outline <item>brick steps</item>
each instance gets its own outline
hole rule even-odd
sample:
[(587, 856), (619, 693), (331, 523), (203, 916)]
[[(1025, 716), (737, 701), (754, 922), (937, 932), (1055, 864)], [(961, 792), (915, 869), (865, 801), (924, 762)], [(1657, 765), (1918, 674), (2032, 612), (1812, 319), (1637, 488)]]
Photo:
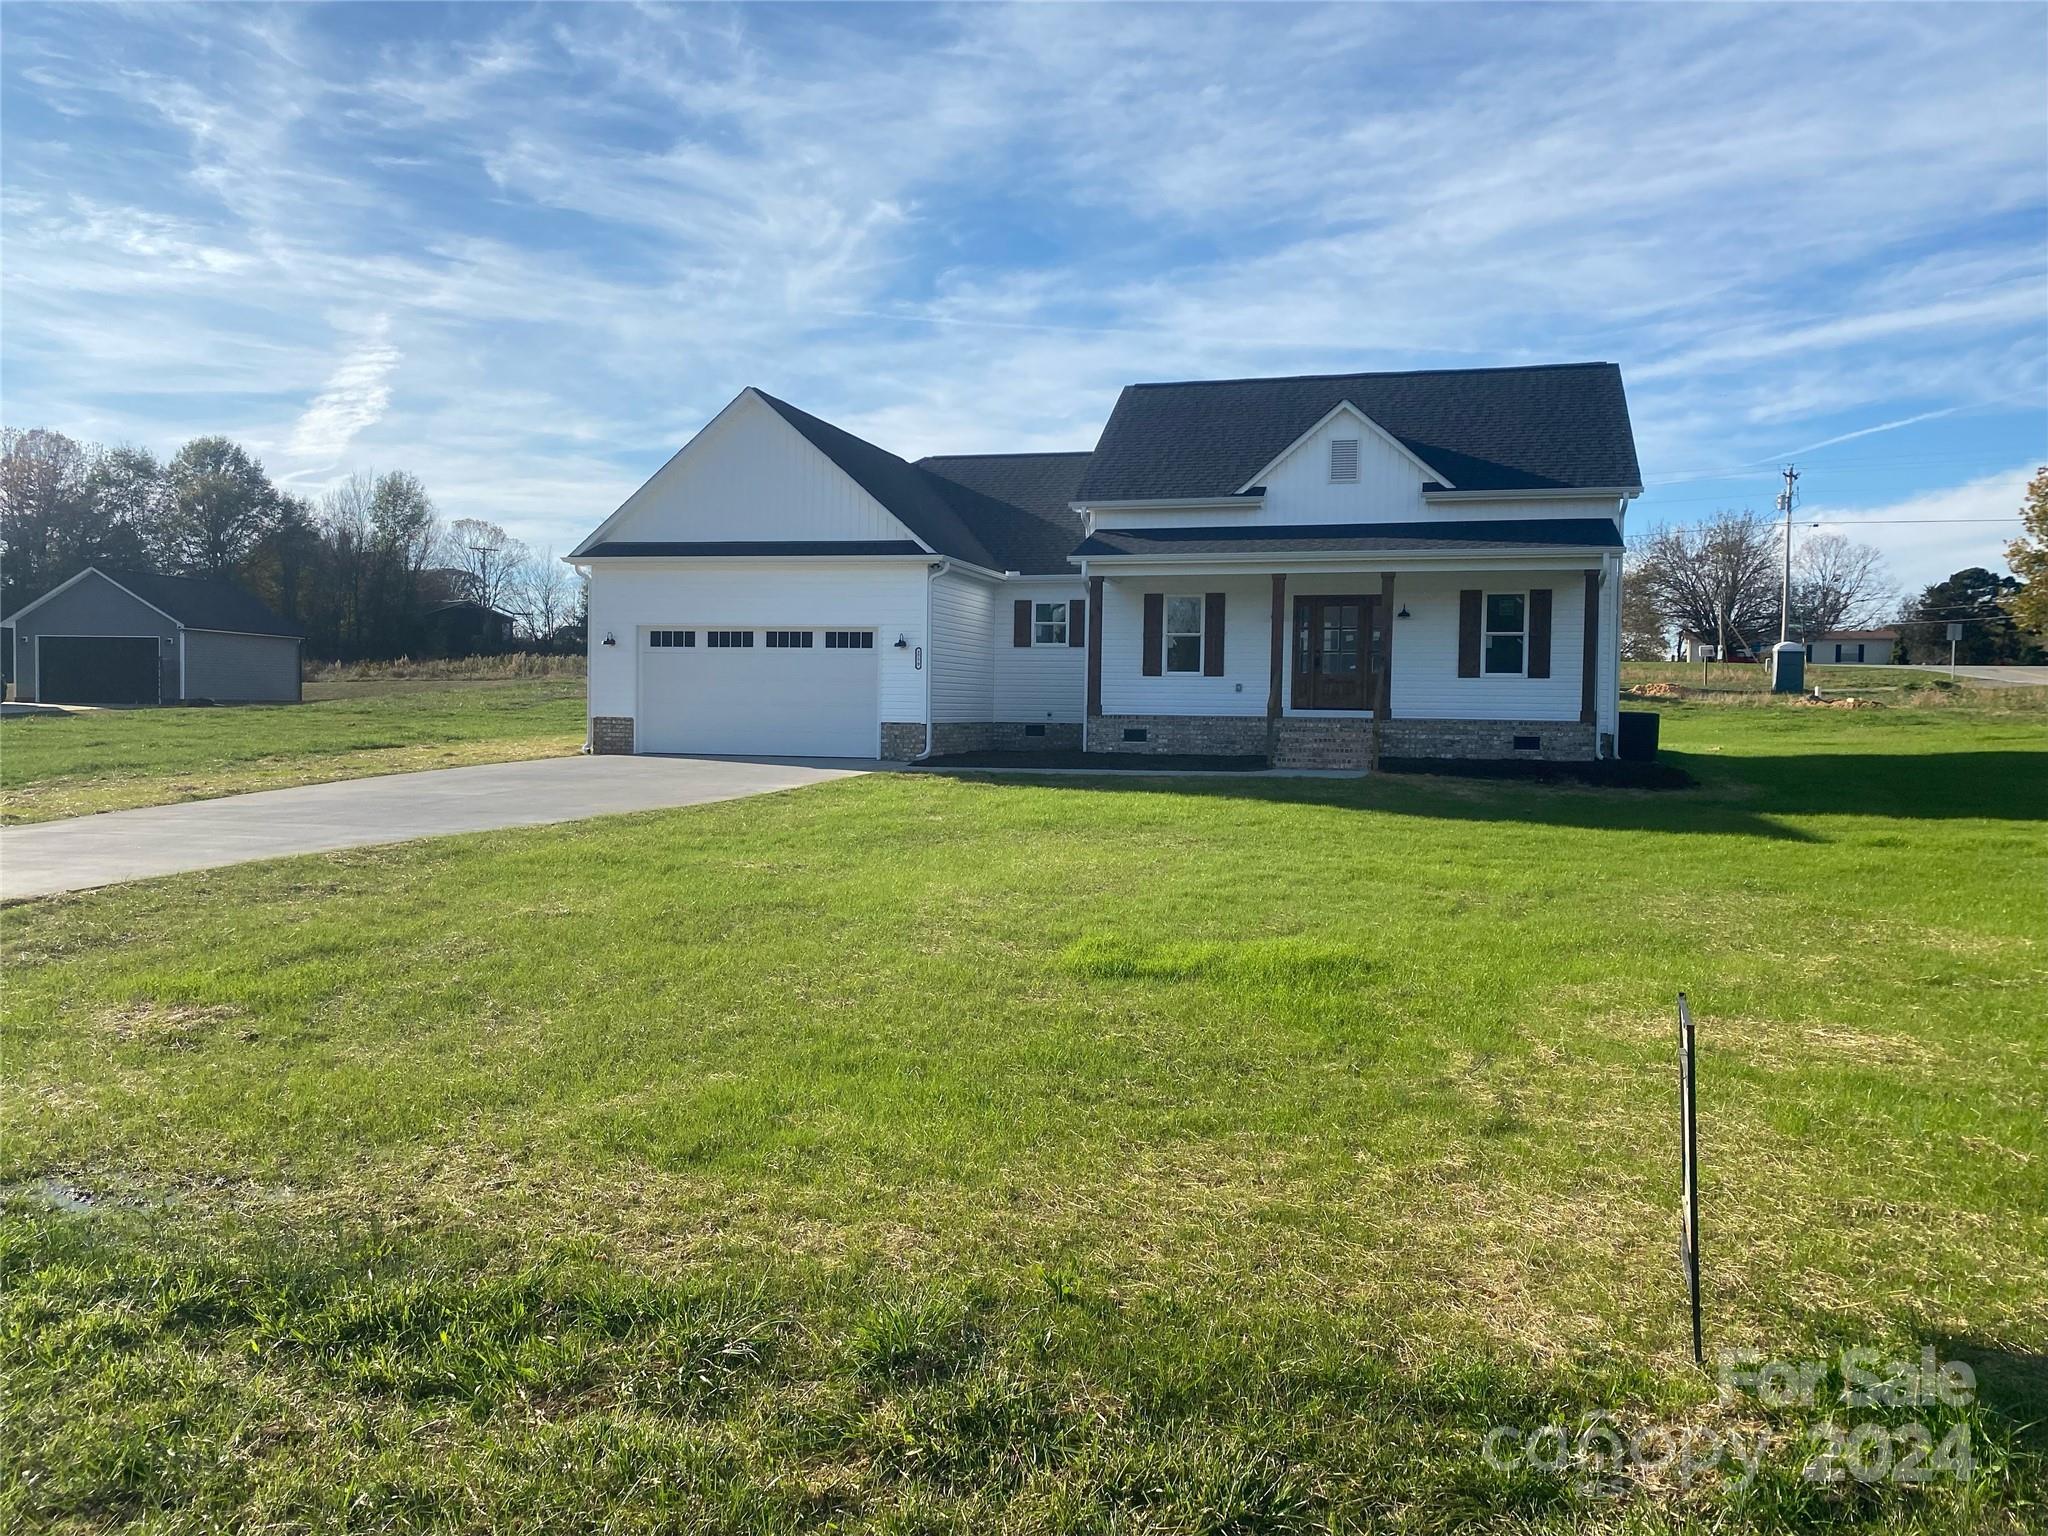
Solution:
[(1364, 772), (1368, 766), (1370, 721), (1360, 720), (1313, 720), (1290, 717), (1278, 721), (1273, 762), (1276, 768)]

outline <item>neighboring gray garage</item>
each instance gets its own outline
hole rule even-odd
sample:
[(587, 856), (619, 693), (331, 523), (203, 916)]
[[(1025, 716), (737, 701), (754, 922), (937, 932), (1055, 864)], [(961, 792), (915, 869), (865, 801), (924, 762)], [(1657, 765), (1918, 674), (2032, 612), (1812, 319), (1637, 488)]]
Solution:
[(188, 702), (297, 702), (301, 697), (301, 632), (244, 589), (223, 581), (88, 569), (0, 621), (11, 632), (15, 698), (27, 702), (114, 705)]

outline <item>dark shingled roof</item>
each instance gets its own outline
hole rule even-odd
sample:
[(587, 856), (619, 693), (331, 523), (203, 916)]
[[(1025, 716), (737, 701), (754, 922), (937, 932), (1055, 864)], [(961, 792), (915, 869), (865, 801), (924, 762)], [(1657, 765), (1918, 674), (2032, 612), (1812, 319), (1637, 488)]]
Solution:
[(1623, 544), (1619, 529), (1610, 519), (1448, 520), (1437, 522), (1224, 527), (1100, 528), (1073, 552), (1085, 556), (1154, 555), (1177, 557), (1204, 554), (1260, 553), (1486, 551), (1552, 550), (1563, 547), (1620, 549)]
[(1619, 368), (1609, 362), (1526, 367), (1355, 374), (1131, 385), (1123, 389), (1075, 498), (1085, 502), (1232, 495), (1341, 402), (1348, 400), (1461, 491), (1636, 488), (1640, 475)]
[(237, 632), (303, 638), (304, 630), (283, 620), (253, 594), (227, 581), (101, 569), (102, 574), (189, 629)]
[(899, 457), (757, 389), (760, 396), (810, 442), (933, 550), (998, 570), (1002, 566), (961, 515), (956, 498), (942, 484)]
[(1003, 509), (999, 512), (985, 510), (977, 517), (965, 507), (985, 545), (999, 558), (999, 568), (1027, 574), (1073, 573), (1067, 558), (1082, 534), (1081, 518), (1070, 505), (1092, 455), (1080, 452), (935, 456), (918, 460), (915, 467), (960, 487)]
[(923, 547), (911, 540), (840, 540), (788, 541), (745, 540), (741, 541), (607, 541), (591, 547), (583, 554), (592, 558), (651, 557), (848, 556), (916, 556), (924, 554)]

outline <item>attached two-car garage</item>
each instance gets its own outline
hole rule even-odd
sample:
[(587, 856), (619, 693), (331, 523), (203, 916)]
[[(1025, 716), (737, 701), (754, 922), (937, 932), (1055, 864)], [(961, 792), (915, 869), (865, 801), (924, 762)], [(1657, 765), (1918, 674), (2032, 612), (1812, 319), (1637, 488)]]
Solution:
[(880, 752), (879, 681), (874, 629), (738, 628), (679, 624), (642, 629), (638, 634), (636, 744), (640, 752), (718, 755), (846, 757), (873, 758)]

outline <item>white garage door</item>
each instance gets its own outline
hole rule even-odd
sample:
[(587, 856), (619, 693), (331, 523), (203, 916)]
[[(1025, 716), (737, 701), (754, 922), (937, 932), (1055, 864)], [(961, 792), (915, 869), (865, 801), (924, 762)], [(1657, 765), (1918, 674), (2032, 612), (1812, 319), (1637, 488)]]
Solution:
[(640, 632), (636, 745), (641, 752), (781, 756), (877, 757), (879, 753), (878, 674), (873, 630), (724, 629), (680, 626)]

